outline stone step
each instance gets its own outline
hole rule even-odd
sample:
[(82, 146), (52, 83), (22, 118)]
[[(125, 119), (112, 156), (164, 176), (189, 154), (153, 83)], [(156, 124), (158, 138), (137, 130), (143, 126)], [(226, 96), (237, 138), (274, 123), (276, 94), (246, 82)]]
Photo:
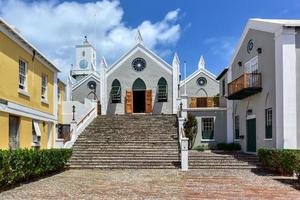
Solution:
[(147, 150), (159, 150), (163, 152), (164, 151), (173, 150), (177, 149), (178, 151), (178, 145), (177, 147), (175, 146), (129, 146), (123, 145), (115, 146), (117, 145), (111, 146), (97, 146), (93, 145), (89, 146), (83, 146), (80, 145), (76, 146), (77, 151), (78, 150), (80, 149), (85, 150), (119, 150), (138, 150), (142, 149)]
[(189, 166), (189, 169), (243, 169), (247, 170), (252, 169), (260, 169), (260, 167), (258, 166), (240, 166), (237, 165), (233, 166)]
[(68, 168), (73, 169), (177, 169), (180, 167), (178, 166), (168, 166), (164, 165), (158, 166), (135, 166), (117, 165), (78, 165), (72, 164), (74, 165), (67, 166)]
[(121, 153), (115, 152), (117, 153), (112, 153), (108, 154), (103, 152), (98, 153), (96, 152), (85, 152), (87, 153), (81, 152), (74, 152), (72, 156), (73, 157), (179, 157), (178, 152), (171, 152), (164, 154), (159, 153), (161, 152), (155, 153), (151, 152), (139, 153), (129, 153), (123, 152), (125, 153)]
[(78, 138), (73, 147), (73, 154), (67, 165), (71, 168), (104, 169), (161, 169), (178, 168), (180, 163), (178, 138), (175, 115), (123, 115), (121, 116), (100, 116), (95, 119)]

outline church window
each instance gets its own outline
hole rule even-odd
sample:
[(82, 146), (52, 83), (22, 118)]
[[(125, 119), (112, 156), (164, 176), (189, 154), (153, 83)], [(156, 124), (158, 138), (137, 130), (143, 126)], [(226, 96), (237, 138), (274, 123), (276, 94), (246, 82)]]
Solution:
[(133, 69), (138, 72), (143, 71), (146, 67), (146, 61), (142, 58), (137, 58), (133, 60), (132, 65)]
[(161, 77), (158, 82), (157, 90), (157, 94), (158, 102), (167, 102), (168, 98), (168, 88), (167, 81), (162, 77)]
[(208, 83), (207, 82), (206, 78), (202, 77), (199, 77), (197, 80), (197, 84), (200, 86), (204, 86)]
[(111, 102), (114, 103), (121, 103), (121, 86), (120, 82), (116, 79), (115, 79), (112, 84), (110, 96), (111, 96)]
[(28, 89), (26, 88), (27, 76), (27, 63), (25, 61), (21, 60), (19, 60), (19, 89), (24, 90)]
[(85, 51), (82, 51), (82, 56), (85, 57)]
[(46, 79), (48, 79), (47, 75), (43, 74), (42, 75), (42, 85), (41, 89), (42, 99), (45, 99), (43, 100), (47, 99), (47, 88), (48, 80)]

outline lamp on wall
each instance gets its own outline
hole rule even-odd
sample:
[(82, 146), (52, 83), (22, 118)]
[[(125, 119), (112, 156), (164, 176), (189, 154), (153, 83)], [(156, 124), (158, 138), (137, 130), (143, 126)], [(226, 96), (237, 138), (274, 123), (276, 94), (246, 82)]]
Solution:
[(252, 109), (248, 109), (247, 111), (247, 115), (251, 115), (253, 113)]
[(239, 67), (243, 66), (242, 65), (242, 61), (239, 61), (238, 64)]
[(257, 48), (257, 53), (260, 54), (262, 53), (262, 48)]

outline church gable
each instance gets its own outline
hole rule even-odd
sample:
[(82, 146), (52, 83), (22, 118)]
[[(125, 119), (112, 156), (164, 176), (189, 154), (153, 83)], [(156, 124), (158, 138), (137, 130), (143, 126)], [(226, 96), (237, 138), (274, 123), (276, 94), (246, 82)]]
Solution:
[[(145, 60), (146, 61), (146, 65), (145, 70), (146, 70), (158, 67), (172, 75), (172, 67), (162, 59), (151, 51), (140, 44), (137, 44), (135, 47), (117, 61), (109, 68), (107, 73), (109, 77), (112, 73), (113, 73), (121, 68), (127, 67), (132, 68), (132, 63), (135, 58), (141, 58)], [(120, 69), (123, 70), (125, 69)]]
[(190, 97), (211, 97), (215, 96), (220, 93), (219, 92), (219, 84), (217, 80), (216, 80), (210, 75), (202, 71), (198, 71), (198, 73), (194, 74), (187, 78), (186, 82), (183, 80), (181, 83), (180, 90), (180, 94), (184, 94), (185, 87), (184, 84), (186, 84), (187, 95)]

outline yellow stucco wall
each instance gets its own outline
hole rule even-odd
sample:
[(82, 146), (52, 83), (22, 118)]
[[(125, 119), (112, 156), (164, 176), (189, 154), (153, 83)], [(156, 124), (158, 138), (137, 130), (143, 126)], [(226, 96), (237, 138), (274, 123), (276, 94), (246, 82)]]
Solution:
[(8, 149), (9, 147), (9, 122), (8, 113), (5, 113), (0, 111), (0, 149)]
[(25, 117), (20, 117), (20, 123), (19, 136), (20, 148), (31, 148), (32, 146), (33, 139), (32, 136), (32, 119)]
[[(51, 114), (53, 114), (53, 105), (54, 73), (44, 65), (36, 59), (32, 62), (32, 56), (16, 43), (9, 38), (4, 34), (0, 32), (0, 76), (1, 74), (0, 82), (0, 90), (1, 98), (31, 108), (44, 112)], [(19, 88), (19, 59), (24, 59), (27, 63), (27, 87), (30, 97), (24, 96), (18, 92)], [(47, 95), (47, 99), (49, 104), (45, 104), (41, 102), (41, 78), (42, 74), (46, 74), (48, 76)]]
[(62, 110), (62, 103), (65, 99), (65, 84), (63, 82), (59, 81), (58, 82), (58, 89), (59, 89), (61, 93), (61, 97), (58, 103), (58, 123), (63, 123)]

